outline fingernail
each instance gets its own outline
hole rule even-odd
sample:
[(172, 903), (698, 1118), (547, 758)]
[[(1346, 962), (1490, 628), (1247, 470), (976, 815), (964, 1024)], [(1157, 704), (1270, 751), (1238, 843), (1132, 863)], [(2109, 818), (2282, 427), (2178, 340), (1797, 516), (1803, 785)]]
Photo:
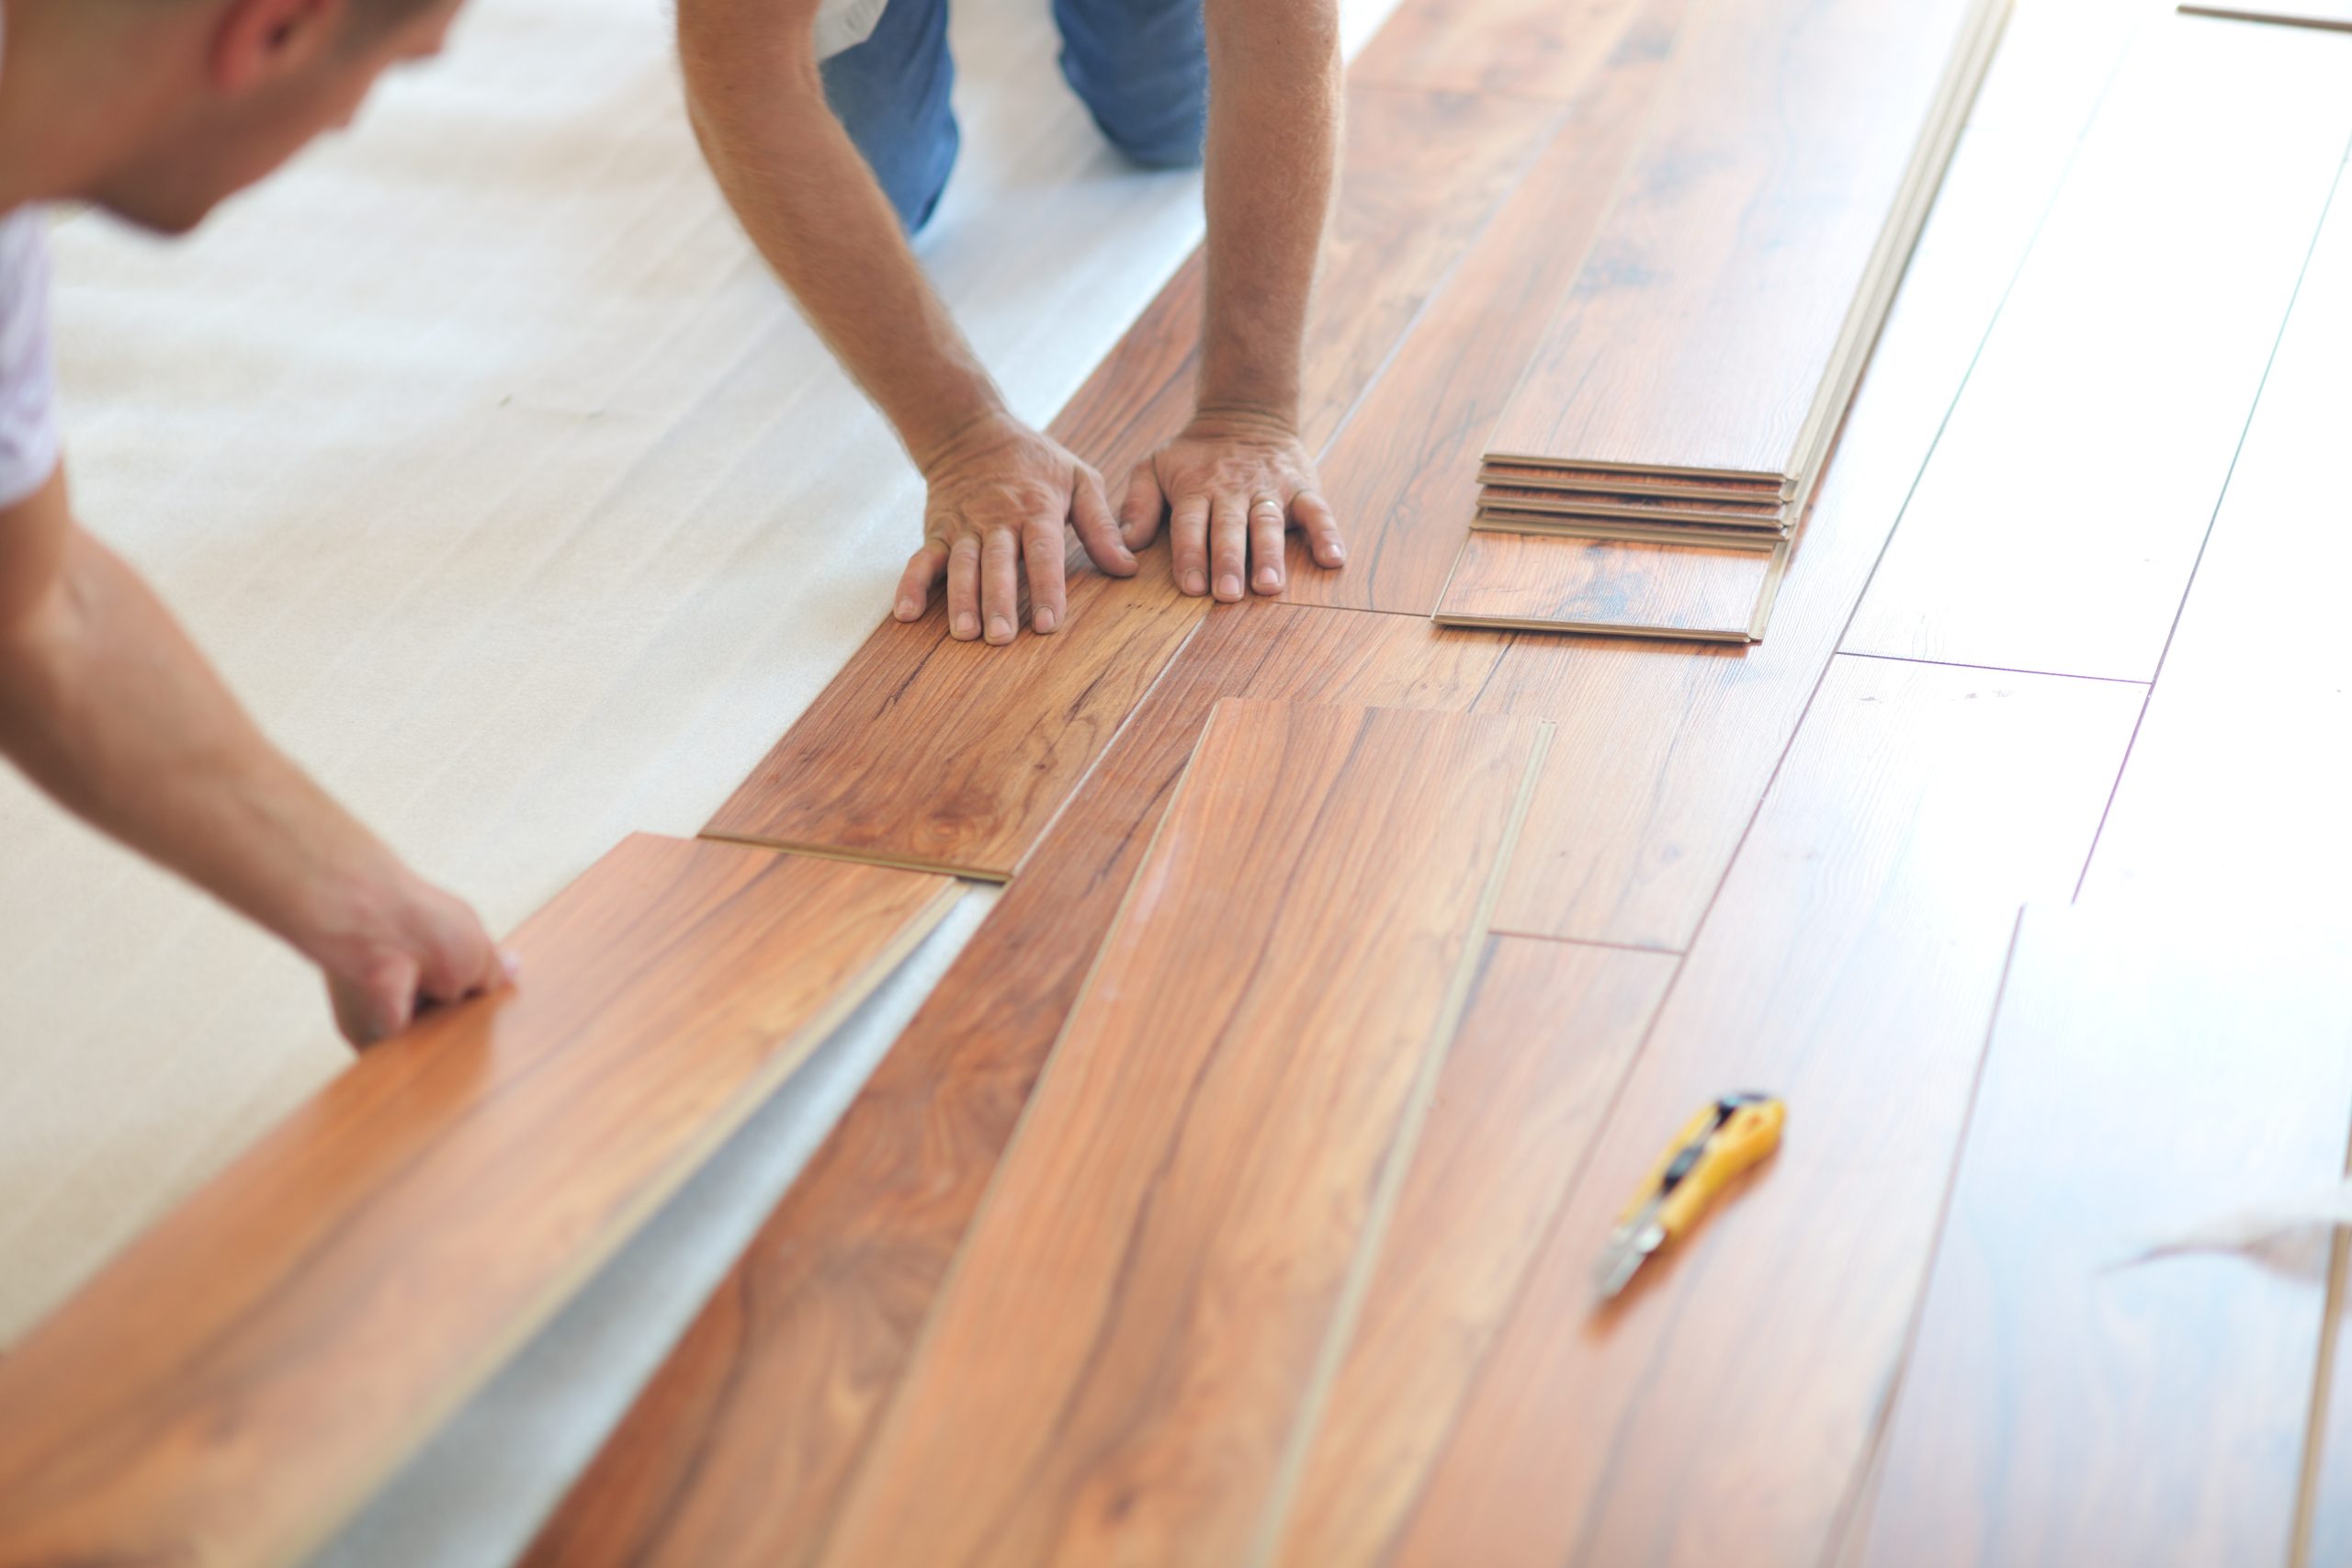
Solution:
[(502, 966), (507, 977), (511, 980), (518, 978), (522, 971), (522, 961), (519, 954), (510, 950), (504, 950), (499, 954)]
[(912, 600), (901, 598), (898, 601), (894, 610), (898, 618), (903, 621), (914, 620), (920, 613), (920, 608)]
[(1040, 633), (1049, 633), (1053, 631), (1057, 624), (1056, 616), (1050, 609), (1039, 608), (1035, 613), (1034, 618), (1035, 629)]
[(1343, 565), (1347, 558), (1345, 547), (1335, 545), (1329, 549), (1328, 556), (1329, 563), (1333, 566)]
[(1189, 570), (1183, 575), (1182, 587), (1186, 592), (1196, 595), (1205, 592), (1205, 582), (1204, 574), (1197, 570)]
[(1219, 577), (1217, 583), (1217, 594), (1221, 597), (1230, 599), (1238, 597), (1241, 591), (1240, 578), (1232, 573), (1227, 573)]
[(955, 618), (954, 630), (956, 636), (961, 638), (969, 639), (977, 635), (978, 629), (975, 617), (967, 613), (959, 615)]
[(1281, 585), (1280, 574), (1273, 569), (1269, 567), (1261, 570), (1258, 576), (1258, 586), (1261, 592), (1272, 592), (1278, 591)]
[(1008, 619), (1001, 615), (990, 616), (989, 620), (989, 636), (993, 640), (1009, 639), (1012, 635), (1012, 628)]

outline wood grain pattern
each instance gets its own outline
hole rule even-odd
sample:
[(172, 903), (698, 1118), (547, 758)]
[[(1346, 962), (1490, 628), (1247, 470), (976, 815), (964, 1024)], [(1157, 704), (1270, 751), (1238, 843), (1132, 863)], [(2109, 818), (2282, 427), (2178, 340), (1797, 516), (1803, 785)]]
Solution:
[(1379, 1235), (1385, 1171), (1408, 1158), (1416, 1114), (1454, 1030), (1499, 866), (1548, 728), (1534, 721), (1229, 701), (1218, 708), (1035, 1097), (835, 1534), (827, 1562), (1235, 1562), (1249, 1550), (1358, 1254)]
[(1549, 716), (1561, 725), (1498, 917), (1500, 930), (1679, 949), (1687, 948), (1860, 594), (2139, 14), (2118, 6), (2032, 6), (2015, 19), (1979, 100), (1979, 116), (1959, 148), (1792, 557), (1767, 642), (1745, 650), (1672, 649), (1627, 641), (1529, 636), (1516, 642), (1483, 697), (1482, 707)]
[(1595, 66), (1605, 57), (1645, 0), (1410, 0), (1397, 10), (1366, 48), (1351, 73), (1353, 82), (1568, 101), (1581, 93)]
[(1371, 1568), (1379, 1562), (1417, 1487), (1449, 1435), (1461, 1401), (1593, 1135), (1677, 965), (1671, 955), (1499, 937), (1491, 941), (1476, 989), (1441, 1077), (1435, 1100), (1343, 1364), (1319, 1422), (1300, 1487), (1283, 1522), (1277, 1563), (1304, 1568)]
[(1849, 650), (2135, 680), (2152, 678), (2352, 131), (2352, 101), (2341, 91), (2352, 39), (2159, 16), (2134, 46), (1958, 404), (1844, 645)]
[(820, 1556), (849, 1478), (863, 1454), (999, 1157), (1216, 700), (1229, 694), (1357, 706), (1467, 708), (1490, 677), (1507, 639), (1442, 630), (1416, 618), (1314, 610), (1260, 601), (1214, 611), (1053, 829), (533, 1546), (526, 1563), (692, 1568), (795, 1568)]
[(1638, 140), (1650, 99), (1690, 0), (1647, 0), (1638, 12), (1624, 10), (1608, 51), (1577, 92), (1540, 159), (1485, 231), (1325, 454), (1320, 467), (1328, 498), (1349, 532), (1349, 562), (1340, 572), (1317, 573), (1301, 545), (1291, 549), (1288, 596), (1293, 603), (1428, 615), (1435, 606), (1472, 508), (1471, 482), (1488, 433), (1534, 349), (1514, 313), (1557, 298), (1572, 279)]
[(2334, 200), (2238, 454), (2084, 885), (2085, 897), (2215, 908), (2261, 908), (2282, 918), (2333, 919), (2352, 879), (2352, 814), (2344, 810), (2342, 737), (2352, 732), (2352, 694), (2343, 676), (2343, 584), (2352, 581), (2352, 531), (2342, 527), (2341, 439), (2352, 417), (2352, 196), (2340, 190)]
[(436, 1016), (366, 1056), (120, 1257), (0, 1365), (0, 1562), (285, 1563), (311, 1546), (651, 1211), (945, 911), (956, 895), (947, 880), (713, 844), (630, 838), (514, 934), (528, 976), (517, 990)]
[[(1081, 564), (1069, 581), (1067, 620), (1057, 633), (997, 649), (947, 637), (943, 604), (919, 624), (885, 623), (704, 829), (718, 837), (999, 879), (1009, 876), (1203, 615), (1205, 603), (1176, 592), (1163, 553), (1152, 552), (1134, 580), (1108, 580)], [(1351, 95), (1348, 166), (1304, 360), (1303, 428), (1311, 447), (1323, 444), (1495, 205), (1516, 182), (1558, 116), (1549, 105), (1371, 87)], [(1116, 473), (1181, 429), (1191, 410), (1191, 350), (1176, 344), (1199, 332), (1201, 268), (1189, 264), (1056, 424), (1079, 451)], [(1322, 574), (1307, 562), (1293, 567), (1293, 582)]]
[(2352, 30), (2352, 0), (2266, 0), (2265, 4), (2235, 6), (2194, 4), (2184, 0), (2177, 9), (2185, 15), (2337, 30)]
[(1774, 537), (1783, 532), (1788, 512), (1780, 503), (1640, 493), (1626, 494), (1487, 483), (1481, 488), (1481, 509), (1574, 517), (1581, 515), (1623, 517), (1639, 521), (1672, 520), (1742, 526)]
[(2352, 1084), (2352, 928), (2218, 915), (2200, 920), (2125, 906), (2031, 908), (2021, 921), (1914, 1351), (1904, 1366), (1864, 1562), (1903, 1568), (2120, 1562), (2284, 1563), (2290, 1545), (2324, 1303), (2317, 1278), (2261, 1267), (2236, 1254), (2189, 1254), (2124, 1263), (2151, 1241), (2240, 1208), (2324, 1190), (2342, 1178)]
[(1791, 479), (1805, 470), (1823, 393), (1842, 367), (1855, 310), (1876, 282), (1884, 236), (1915, 183), (1914, 159), (1938, 125), (1956, 62), (1970, 52), (1984, 7), (1971, 0), (1928, 0), (1894, 9), (1871, 0), (1720, 0), (1680, 40), (1654, 129), (1589, 256), (1488, 441), (1487, 452), (1501, 460)]
[(1434, 615), (1442, 625), (1510, 626), (1748, 643), (1773, 563), (1772, 550), (1556, 537), (1534, 534), (1474, 531), (1467, 536)]
[[(1830, 671), (1617, 1102), (1470, 1394), (1442, 1461), (1421, 1491), (1392, 1563), (1408, 1564), (1817, 1564), (1858, 1474), (1924, 1278), (2018, 903), (2065, 897), (2087, 848), (2139, 705), (2136, 687), (1844, 659)], [(1792, 1111), (1778, 1156), (1606, 1314), (1592, 1315), (1589, 1264), (1616, 1212), (1695, 1105), (1747, 1086), (1784, 1094)]]

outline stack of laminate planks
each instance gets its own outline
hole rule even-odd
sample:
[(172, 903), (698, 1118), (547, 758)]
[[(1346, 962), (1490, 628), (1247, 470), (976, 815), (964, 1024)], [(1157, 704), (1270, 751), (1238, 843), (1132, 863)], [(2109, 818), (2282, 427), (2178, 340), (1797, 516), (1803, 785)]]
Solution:
[(2007, 0), (1931, 0), (1894, 8), (1871, 0), (1720, 0), (1685, 23), (1645, 142), (1487, 445), (1474, 529), (1437, 610), (1441, 622), (1743, 641), (1759, 639), (1789, 549), (1998, 38)]

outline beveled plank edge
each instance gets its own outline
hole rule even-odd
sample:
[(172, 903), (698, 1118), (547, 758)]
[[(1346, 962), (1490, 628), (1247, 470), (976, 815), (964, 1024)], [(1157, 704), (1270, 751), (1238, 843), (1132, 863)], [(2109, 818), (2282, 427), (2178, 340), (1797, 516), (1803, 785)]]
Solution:
[(662, 1176), (652, 1180), (596, 1239), (585, 1245), (571, 1267), (550, 1277), (545, 1288), (497, 1334), (485, 1338), (476, 1355), (446, 1381), (441, 1392), (382, 1446), (377, 1468), (354, 1476), (349, 1486), (316, 1501), (310, 1521), (294, 1531), (282, 1556), (256, 1560), (251, 1568), (295, 1568), (311, 1559), (346, 1521), (581, 1292), (755, 1113), (829, 1036), (895, 972), (960, 900), (963, 889), (949, 880), (907, 923), (898, 935), (747, 1078), (695, 1137), (684, 1142)]
[(2352, 31), (2352, 18), (2341, 20), (2303, 15), (2288, 14), (2249, 6), (2232, 6), (2195, 4), (2188, 0), (2182, 0), (2177, 8), (2178, 14), (2213, 19), (2331, 31)]
[(1276, 1560), (1319, 1429), (1378, 1269), (1394, 1215), (1402, 1198), (1441, 1079), (1491, 942), (1494, 919), (1557, 728), (1554, 721), (1539, 718), (1516, 795), (1445, 995), (1405, 1102), (1402, 1123), (1393, 1133), (1355, 1252), (1326, 1329), (1316, 1364), (1293, 1417), (1292, 1429), (1246, 1562), (1253, 1568), (1268, 1568)]
[(1014, 869), (861, 852), (833, 846), (724, 831), (707, 827), (696, 834), (698, 840), (808, 858), (884, 868), (1000, 886), (1010, 881)]

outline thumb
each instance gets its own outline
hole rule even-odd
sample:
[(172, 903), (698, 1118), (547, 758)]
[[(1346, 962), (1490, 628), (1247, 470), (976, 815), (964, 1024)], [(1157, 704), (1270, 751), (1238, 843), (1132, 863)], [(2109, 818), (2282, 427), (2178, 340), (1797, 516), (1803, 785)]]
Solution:
[(329, 990), (339, 1030), (353, 1045), (365, 1047), (395, 1034), (407, 1027), (414, 1016), (419, 976), (418, 964), (404, 954), (392, 953), (376, 960), (359, 976), (329, 978)]

